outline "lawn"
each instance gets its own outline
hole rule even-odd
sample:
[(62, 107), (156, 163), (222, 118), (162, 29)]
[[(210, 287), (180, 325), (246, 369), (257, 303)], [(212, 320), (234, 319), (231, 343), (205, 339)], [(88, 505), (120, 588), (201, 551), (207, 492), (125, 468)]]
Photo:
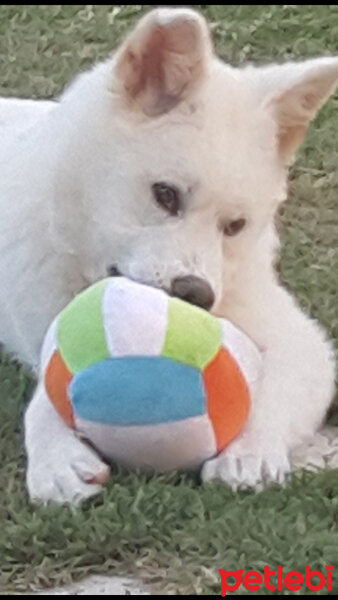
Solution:
[[(134, 573), (152, 583), (155, 589), (184, 594), (220, 594), (219, 568), (262, 571), (265, 564), (274, 567), (281, 565), (287, 570), (303, 571), (306, 564), (325, 573), (325, 564), (333, 563), (333, 592), (338, 594), (338, 478), (336, 472), (296, 475), (286, 489), (271, 489), (256, 495), (245, 493), (235, 494), (221, 485), (201, 486), (196, 479), (175, 474), (153, 477), (117, 472), (103, 495), (77, 509), (57, 507), (38, 508), (29, 506), (24, 486), (24, 456), (22, 450), (21, 416), (32, 383), (22, 368), (3, 355), (0, 365), (0, 594), (28, 591), (38, 586), (49, 586), (80, 578), (89, 573)], [(294, 291), (304, 309), (320, 320), (338, 343), (338, 100), (338, 95), (328, 103), (314, 123), (291, 171), (289, 200), (281, 211), (280, 224), (283, 246), (279, 268), (282, 280)], [(117, 5), (0, 5), (0, 95), (16, 95), (24, 97), (50, 97), (59, 93), (71, 76), (112, 50), (130, 23), (149, 7), (142, 5), (123, 6)], [(255, 60), (260, 61), (338, 53), (338, 5), (227, 5), (199, 5), (203, 12), (211, 21), (217, 49), (223, 58), (234, 64)], [(337, 422), (337, 414), (332, 410), (331, 421)], [(307, 595), (306, 589), (295, 595)]]

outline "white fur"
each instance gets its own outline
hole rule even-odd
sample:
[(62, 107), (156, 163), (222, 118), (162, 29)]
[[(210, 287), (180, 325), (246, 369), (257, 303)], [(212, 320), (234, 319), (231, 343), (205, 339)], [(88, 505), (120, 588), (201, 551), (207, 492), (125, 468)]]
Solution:
[(63, 422), (54, 409), (50, 402), (46, 401), (44, 387), (40, 384), (35, 392), (34, 399), (30, 404), (26, 414), (26, 444), (28, 451), (27, 484), (31, 500), (45, 503), (51, 500), (58, 502), (68, 501), (73, 503), (77, 503), (101, 491), (101, 484), (91, 482), (94, 479), (107, 478), (109, 470), (94, 452), (73, 434), (72, 430), (66, 428)]
[[(78, 77), (56, 103), (2, 100), (0, 104), (0, 278), (0, 340), (21, 359), (37, 369), (42, 339), (50, 321), (65, 304), (84, 287), (106, 275), (106, 267), (115, 262), (125, 276), (159, 287), (169, 287), (173, 277), (193, 274), (208, 280), (216, 295), (213, 313), (228, 318), (243, 329), (264, 350), (264, 376), (245, 431), (218, 457), (204, 465), (203, 479), (221, 478), (234, 487), (258, 487), (265, 483), (284, 480), (290, 469), (290, 450), (315, 434), (323, 420), (334, 393), (334, 359), (332, 346), (319, 325), (304, 314), (293, 299), (279, 284), (274, 269), (278, 241), (273, 218), (286, 190), (286, 163), (304, 135), (309, 121), (334, 88), (338, 78), (338, 59), (328, 58), (265, 68), (233, 69), (214, 57), (205, 22), (198, 14), (187, 9), (164, 9), (149, 13), (112, 58)], [(67, 501), (98, 492), (98, 486), (83, 483), (80, 470), (74, 467), (74, 455), (99, 472), (102, 463), (93, 464), (93, 455), (59, 420), (54, 411), (43, 408), (43, 390), (40, 385), (26, 414), (29, 493), (33, 499)], [(181, 189), (185, 205), (178, 217), (172, 217), (154, 203), (151, 184), (166, 181)], [(222, 234), (225, 222), (245, 217), (248, 225), (234, 238)]]

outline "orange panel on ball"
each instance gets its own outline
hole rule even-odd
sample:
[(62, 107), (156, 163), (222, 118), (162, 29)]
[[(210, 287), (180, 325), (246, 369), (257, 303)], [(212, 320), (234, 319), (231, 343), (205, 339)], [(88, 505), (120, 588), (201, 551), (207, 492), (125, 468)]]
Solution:
[(55, 351), (48, 365), (45, 376), (45, 385), (47, 393), (56, 410), (69, 427), (74, 427), (73, 411), (67, 393), (68, 386), (72, 378), (72, 374), (68, 370), (63, 361), (58, 351)]
[(222, 450), (240, 431), (246, 422), (249, 412), (250, 400), (248, 387), (244, 378), (237, 364), (230, 354), (223, 347), (203, 371), (203, 376), (207, 399), (207, 410), (214, 430), (218, 452)]

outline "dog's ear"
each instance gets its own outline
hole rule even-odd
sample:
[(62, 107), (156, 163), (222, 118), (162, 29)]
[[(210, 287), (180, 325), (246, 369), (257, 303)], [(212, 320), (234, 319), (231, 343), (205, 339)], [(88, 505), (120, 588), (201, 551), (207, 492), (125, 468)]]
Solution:
[(139, 108), (148, 116), (156, 116), (167, 112), (181, 101), (186, 98), (193, 86), (199, 82), (205, 73), (212, 50), (210, 37), (206, 21), (199, 13), (189, 9), (178, 9), (162, 8), (150, 12), (141, 20), (117, 52), (114, 67), (114, 90), (123, 94), (126, 101)]
[(278, 124), (278, 141), (280, 154), (283, 161), (288, 162), (304, 138), (308, 125), (322, 105), (334, 91), (338, 82), (338, 57), (326, 58), (313, 59), (297, 63), (289, 63), (258, 69), (258, 77), (259, 93), (265, 105), (272, 109)]

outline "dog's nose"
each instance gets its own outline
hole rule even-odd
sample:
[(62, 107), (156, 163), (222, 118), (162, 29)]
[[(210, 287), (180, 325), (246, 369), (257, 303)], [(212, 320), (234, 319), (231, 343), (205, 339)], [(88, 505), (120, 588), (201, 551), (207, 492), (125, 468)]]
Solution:
[(207, 310), (211, 308), (215, 300), (215, 295), (209, 283), (204, 279), (191, 275), (176, 278), (172, 281), (171, 294), (176, 297)]
[(120, 273), (119, 269), (116, 264), (111, 264), (113, 265), (109, 265), (106, 270), (107, 270), (107, 274), (112, 277), (116, 277), (121, 276), (121, 271)]

